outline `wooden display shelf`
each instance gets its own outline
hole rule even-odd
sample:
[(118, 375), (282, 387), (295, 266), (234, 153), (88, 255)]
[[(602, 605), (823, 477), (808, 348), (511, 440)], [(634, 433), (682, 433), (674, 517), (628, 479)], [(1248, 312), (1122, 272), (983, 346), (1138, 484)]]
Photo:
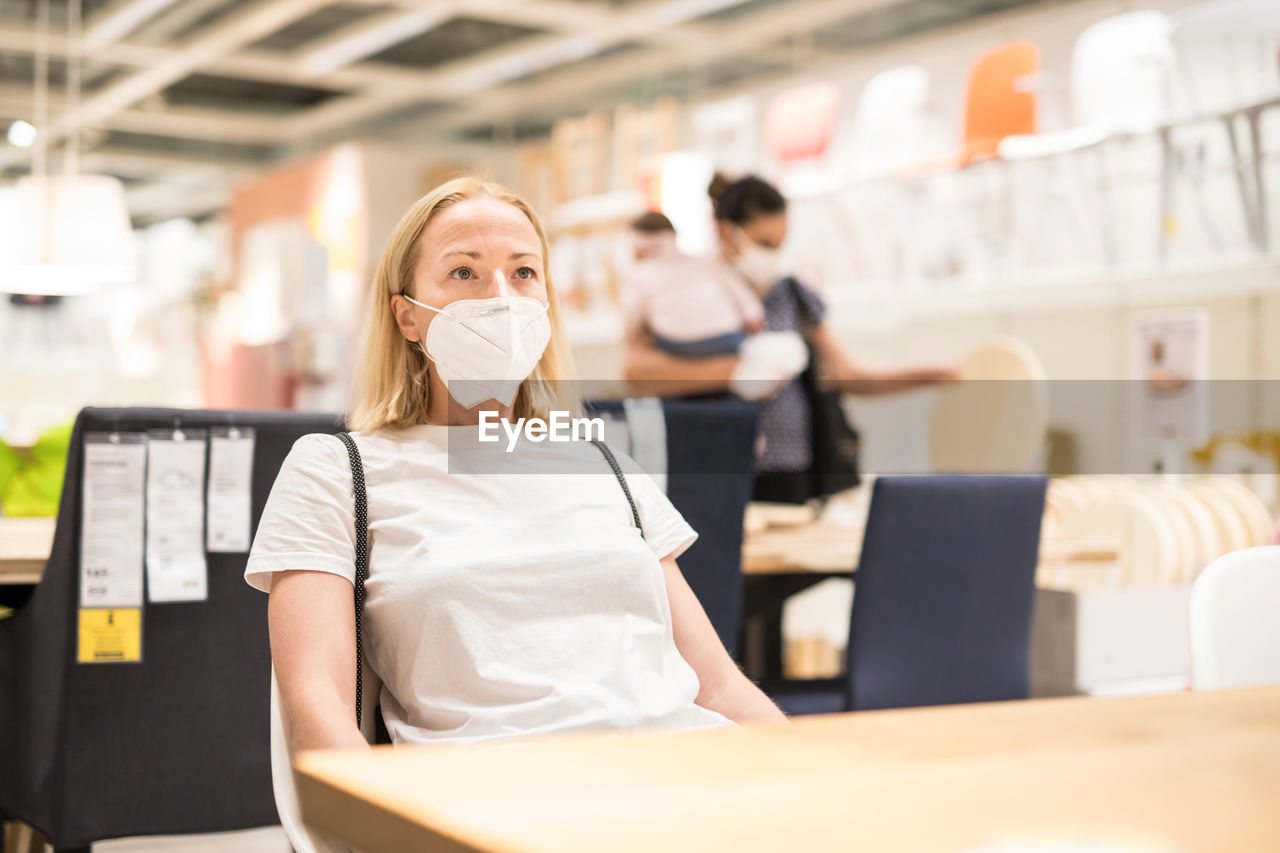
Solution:
[(55, 518), (0, 518), (0, 585), (34, 584), (38, 583), (51, 550), (55, 527)]

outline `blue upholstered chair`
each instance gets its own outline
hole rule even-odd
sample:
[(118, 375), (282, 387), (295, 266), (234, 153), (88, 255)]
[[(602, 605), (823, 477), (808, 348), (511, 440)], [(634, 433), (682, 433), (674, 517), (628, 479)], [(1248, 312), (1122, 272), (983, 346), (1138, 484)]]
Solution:
[(840, 679), (770, 683), (764, 688), (788, 713), (801, 714), (1020, 699), (1029, 696), (1029, 645), (1040, 532), (1047, 480), (1039, 476), (943, 476), (879, 477), (875, 483), (855, 584), (845, 676)]

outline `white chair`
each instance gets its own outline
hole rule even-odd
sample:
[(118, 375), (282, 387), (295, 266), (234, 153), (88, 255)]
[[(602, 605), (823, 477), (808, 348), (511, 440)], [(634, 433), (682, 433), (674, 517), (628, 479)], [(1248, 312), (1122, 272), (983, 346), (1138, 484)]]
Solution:
[(1000, 142), (999, 153), (1003, 159), (1020, 159), (1055, 155), (1094, 145), (1114, 134), (1150, 132), (1167, 116), (1174, 65), (1174, 52), (1170, 36), (1171, 24), (1168, 16), (1156, 11), (1141, 11), (1116, 16), (1097, 22), (1084, 31), (1075, 43), (1071, 64), (1071, 100), (1077, 126), (1060, 131), (1007, 137)]
[(855, 181), (894, 176), (919, 166), (931, 157), (938, 158), (943, 150), (941, 146), (927, 147), (932, 140), (929, 133), (937, 129), (930, 124), (928, 110), (930, 81), (928, 72), (922, 66), (901, 66), (877, 73), (867, 82), (860, 95), (853, 119), (848, 157)]
[(1280, 545), (1246, 549), (1227, 554), (1214, 561), (1203, 571), (1193, 586), (1190, 605), (1190, 634), (1193, 684), (1196, 689), (1215, 689), (1280, 683)]
[[(295, 853), (346, 853), (346, 848), (327, 839), (305, 826), (301, 819), (292, 766), (292, 753), (290, 749), (288, 723), (282, 710), (277, 682), (273, 666), (271, 676), (270, 720), (271, 762), (273, 791), (281, 825)], [(366, 662), (362, 662), (363, 676), (362, 732), (368, 742), (374, 744), (381, 682)]]

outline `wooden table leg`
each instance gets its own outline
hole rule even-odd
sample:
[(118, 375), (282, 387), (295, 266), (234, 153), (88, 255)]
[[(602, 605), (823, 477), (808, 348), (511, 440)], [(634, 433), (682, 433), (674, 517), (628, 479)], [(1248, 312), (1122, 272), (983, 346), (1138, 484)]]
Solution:
[(757, 681), (779, 680), (783, 677), (782, 613), (785, 602), (789, 597), (831, 578), (850, 578), (847, 572), (816, 572), (747, 575), (744, 590), (743, 626), (743, 664), (748, 676)]
[(42, 853), (45, 849), (45, 840), (42, 835), (31, 827), (23, 823), (14, 821), (4, 823), (3, 842), (3, 853)]

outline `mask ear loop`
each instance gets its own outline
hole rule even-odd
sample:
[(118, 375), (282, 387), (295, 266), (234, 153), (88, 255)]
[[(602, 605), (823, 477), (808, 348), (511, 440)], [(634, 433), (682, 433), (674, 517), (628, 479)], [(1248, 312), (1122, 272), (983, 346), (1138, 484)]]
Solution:
[[(492, 346), (500, 352), (506, 353), (506, 350), (486, 336), (477, 331), (472, 327), (442, 310), (418, 301), (407, 295), (402, 293), (401, 296), (413, 304), (425, 308), (434, 312), (459, 325), (461, 328), (470, 332), (474, 335)], [(423, 346), (425, 352), (425, 337), (424, 335)]]

